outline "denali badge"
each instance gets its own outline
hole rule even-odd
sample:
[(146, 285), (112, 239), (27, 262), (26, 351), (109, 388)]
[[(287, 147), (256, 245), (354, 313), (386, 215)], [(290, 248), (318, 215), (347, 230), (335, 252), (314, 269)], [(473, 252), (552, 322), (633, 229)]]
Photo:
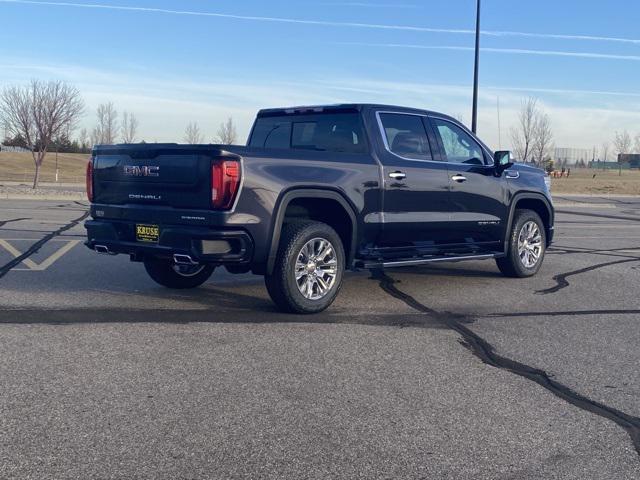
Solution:
[(159, 166), (136, 166), (124, 165), (124, 175), (128, 176), (145, 177), (159, 177)]
[(162, 197), (158, 195), (146, 194), (147, 195), (141, 194), (129, 194), (129, 199), (136, 200), (154, 200), (158, 201), (162, 199)]

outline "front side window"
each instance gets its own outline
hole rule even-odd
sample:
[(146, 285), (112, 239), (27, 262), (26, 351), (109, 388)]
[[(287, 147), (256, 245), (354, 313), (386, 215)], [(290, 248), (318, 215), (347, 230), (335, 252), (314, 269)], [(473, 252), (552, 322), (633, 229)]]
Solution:
[(419, 160), (431, 160), (432, 156), (425, 128), (421, 117), (416, 115), (399, 114), (391, 113), (380, 113), (380, 118), (389, 150), (393, 153), (399, 156), (410, 159)]
[(431, 120), (435, 128), (441, 139), (448, 162), (483, 165), (485, 164), (484, 157), (482, 150), (478, 143), (466, 132), (461, 128), (453, 123), (433, 117)]

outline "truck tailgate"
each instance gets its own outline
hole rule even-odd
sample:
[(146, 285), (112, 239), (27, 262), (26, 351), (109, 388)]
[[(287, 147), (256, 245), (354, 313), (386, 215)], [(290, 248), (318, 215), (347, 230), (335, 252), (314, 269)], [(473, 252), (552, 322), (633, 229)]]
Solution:
[(183, 146), (173, 145), (131, 145), (99, 146), (94, 149), (93, 182), (95, 203), (116, 205), (133, 204), (165, 206), (176, 208), (195, 209), (211, 209), (211, 172), (213, 163), (224, 160), (229, 154), (214, 146)]

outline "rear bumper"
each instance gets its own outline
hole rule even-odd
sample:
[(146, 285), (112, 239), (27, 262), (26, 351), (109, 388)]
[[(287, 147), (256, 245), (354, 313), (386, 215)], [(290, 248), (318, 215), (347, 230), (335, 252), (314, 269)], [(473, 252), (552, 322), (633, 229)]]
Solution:
[[(160, 234), (158, 243), (136, 242), (135, 233), (136, 222), (97, 220), (87, 220), (84, 225), (87, 231), (87, 240), (84, 245), (95, 251), (96, 246), (106, 247), (107, 253), (118, 254), (128, 254), (137, 260), (142, 260), (145, 256), (150, 255), (170, 258), (176, 254), (189, 256), (194, 260), (200, 263), (223, 265), (238, 265), (250, 263), (253, 255), (253, 242), (250, 235), (245, 230), (233, 230), (194, 226), (166, 225), (160, 225)], [(217, 246), (228, 244), (228, 249), (224, 248), (218, 253), (213, 253), (210, 242), (216, 242)]]

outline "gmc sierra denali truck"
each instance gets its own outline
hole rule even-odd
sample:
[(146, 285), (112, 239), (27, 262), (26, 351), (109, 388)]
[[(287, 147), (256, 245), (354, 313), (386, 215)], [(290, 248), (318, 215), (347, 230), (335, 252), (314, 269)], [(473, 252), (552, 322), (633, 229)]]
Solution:
[(142, 262), (153, 281), (170, 288), (195, 288), (207, 280), (217, 266), (234, 273), (252, 272), (263, 276), (271, 298), (283, 310), (300, 313), (316, 313), (328, 307), (339, 293), (345, 269), (374, 269), (425, 264), (429, 262), (494, 259), (501, 272), (512, 277), (528, 277), (538, 272), (553, 235), (554, 209), (543, 170), (512, 163), (509, 151), (493, 152), (457, 120), (439, 113), (402, 107), (362, 104), (260, 110), (245, 146), (154, 144), (95, 146), (87, 168), (87, 190), (91, 205), (91, 220), (86, 221), (88, 247), (102, 254), (129, 254), (132, 261)]

